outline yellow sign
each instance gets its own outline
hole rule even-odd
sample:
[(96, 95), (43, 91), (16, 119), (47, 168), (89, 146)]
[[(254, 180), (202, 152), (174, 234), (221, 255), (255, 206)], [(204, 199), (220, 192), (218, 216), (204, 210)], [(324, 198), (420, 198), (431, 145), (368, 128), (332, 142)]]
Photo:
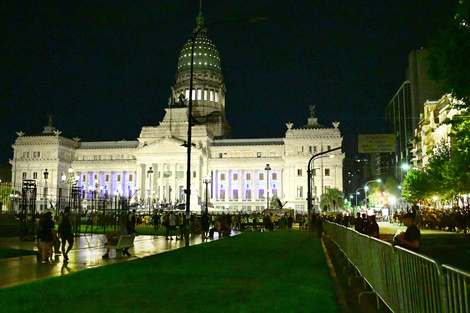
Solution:
[(358, 146), (358, 153), (381, 153), (396, 152), (396, 134), (370, 134), (368, 135), (359, 135)]

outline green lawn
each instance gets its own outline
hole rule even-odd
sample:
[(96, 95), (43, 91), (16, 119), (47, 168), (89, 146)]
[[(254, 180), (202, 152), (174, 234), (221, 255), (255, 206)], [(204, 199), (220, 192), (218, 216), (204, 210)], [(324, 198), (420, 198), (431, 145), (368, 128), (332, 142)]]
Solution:
[(13, 249), (6, 249), (0, 248), (0, 259), (8, 258), (17, 257), (28, 255), (35, 255), (38, 253), (37, 252), (29, 250)]
[(339, 312), (331, 280), (319, 239), (309, 238), (307, 234), (296, 231), (277, 231), (268, 233), (250, 232), (238, 236), (227, 238), (134, 261), (115, 264), (0, 290), (0, 308), (8, 308), (8, 312), (216, 312)]
[[(154, 227), (152, 226), (138, 226), (135, 228), (138, 233), (142, 235), (153, 235), (164, 236), (166, 233), (166, 228), (161, 226), (159, 228), (157, 231), (154, 231)], [(107, 227), (105, 231), (104, 231), (103, 227), (99, 227), (93, 226), (93, 228), (92, 229), (89, 225), (87, 229), (86, 225), (81, 225), (80, 229), (80, 233), (89, 233), (93, 232), (95, 234), (99, 234), (108, 233), (114, 230), (114, 226)]]

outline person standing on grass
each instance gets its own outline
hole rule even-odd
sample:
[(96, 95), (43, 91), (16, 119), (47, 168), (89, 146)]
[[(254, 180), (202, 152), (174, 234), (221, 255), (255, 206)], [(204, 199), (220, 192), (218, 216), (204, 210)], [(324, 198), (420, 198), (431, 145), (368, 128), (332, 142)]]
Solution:
[(135, 229), (136, 223), (136, 209), (132, 209), (134, 210), (130, 213), (129, 213), (127, 221), (127, 232), (131, 234), (134, 233), (136, 233)]
[[(72, 229), (72, 216), (70, 211), (70, 207), (66, 207), (64, 210), (64, 213), (60, 215), (59, 220), (59, 227), (58, 225), (59, 232), (62, 242), (62, 252), (65, 263), (69, 260), (68, 256), (68, 252), (72, 249), (74, 241)], [(66, 251), (65, 246), (67, 241), (68, 245), (67, 249)]]
[(288, 231), (291, 231), (293, 226), (293, 216), (290, 214), (289, 213), (287, 220), (287, 225)]
[(53, 245), (53, 241), (57, 240), (57, 236), (54, 223), (52, 220), (52, 212), (46, 212), (42, 221), (40, 222), (38, 236), (41, 241), (42, 257), (42, 262), (43, 264), (47, 263), (46, 259), (49, 257), (50, 258), (49, 263), (53, 263), (52, 253)]

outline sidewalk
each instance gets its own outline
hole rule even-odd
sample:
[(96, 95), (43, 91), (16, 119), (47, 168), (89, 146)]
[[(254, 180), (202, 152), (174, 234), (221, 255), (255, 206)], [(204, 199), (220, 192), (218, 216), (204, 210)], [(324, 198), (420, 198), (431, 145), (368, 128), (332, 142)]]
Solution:
[[(129, 261), (185, 247), (185, 240), (165, 240), (165, 236), (152, 236), (140, 235), (135, 238), (134, 245), (129, 251), (132, 257), (116, 257), (115, 249), (110, 251), (110, 259), (102, 259), (102, 255), (106, 252), (105, 245), (106, 240), (105, 235), (97, 234), (92, 235), (86, 234), (75, 238), (73, 249), (68, 253), (69, 261), (64, 264), (62, 254), (56, 254), (54, 264), (44, 264), (38, 263), (34, 255), (3, 259), (0, 260), (0, 288), (5, 288), (24, 283), (52, 277), (64, 275), (78, 271), (121, 262)], [(0, 239), (0, 248), (4, 248), (33, 250), (37, 251), (37, 243), (32, 241), (25, 241), (6, 239)], [(190, 245), (195, 245), (203, 243), (199, 234), (194, 238), (190, 238)], [(231, 237), (239, 233), (232, 231)], [(216, 232), (213, 240), (217, 240), (218, 236)]]

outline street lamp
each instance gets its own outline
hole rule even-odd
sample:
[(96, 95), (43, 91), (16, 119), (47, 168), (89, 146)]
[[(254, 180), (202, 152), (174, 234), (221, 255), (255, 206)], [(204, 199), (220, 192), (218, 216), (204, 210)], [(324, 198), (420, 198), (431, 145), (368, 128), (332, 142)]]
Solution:
[(149, 170), (147, 172), (147, 176), (149, 179), (148, 199), (149, 214), (150, 215), (151, 198), (152, 194), (152, 180), (153, 168), (151, 167), (149, 167)]
[(211, 183), (211, 177), (209, 175), (205, 175), (203, 178), (203, 183), (204, 183), (206, 187), (205, 198), (205, 212), (208, 213), (208, 184)]
[(358, 205), (358, 200), (359, 190), (364, 190), (364, 188), (357, 188), (356, 191), (356, 210)]
[(310, 231), (312, 228), (311, 221), (312, 201), (311, 178), (312, 174), (312, 169), (311, 169), (314, 159), (315, 159), (322, 155), (341, 149), (341, 147), (336, 147), (336, 148), (321, 152), (313, 155), (309, 160), (307, 168), (307, 192), (308, 196), (307, 198), (308, 204), (307, 202), (308, 214), (308, 220)]
[[(69, 207), (71, 204), (71, 193), (72, 185), (74, 180), (73, 173), (73, 169), (71, 166), (68, 170), (68, 175), (67, 175), (64, 173), (63, 173), (61, 178), (64, 185), (69, 185), (70, 183), (69, 196)], [(59, 207), (58, 210), (60, 209)]]
[(193, 86), (194, 54), (194, 50), (196, 39), (199, 33), (204, 30), (215, 25), (231, 23), (249, 22), (253, 23), (258, 21), (268, 19), (264, 17), (260, 18), (255, 17), (253, 18), (232, 20), (220, 21), (203, 26), (203, 22), (199, 24), (190, 39), (191, 43), (190, 71), (190, 75), (189, 79), (190, 83), (189, 93), (188, 112), (188, 121), (187, 144), (187, 161), (186, 184), (186, 218), (187, 222), (186, 225), (185, 240), (186, 238), (185, 246), (189, 248), (189, 230), (190, 208), (191, 184), (191, 162), (192, 132), (192, 113), (193, 91)]
[(381, 179), (376, 179), (378, 180), (373, 180), (366, 182), (365, 186), (364, 184), (365, 200), (366, 208), (370, 208), (369, 207), (367, 199), (367, 195), (368, 187), (367, 185), (370, 183), (375, 182), (381, 183), (382, 182)]
[[(44, 194), (44, 198), (46, 199), (48, 192), (47, 184), (47, 180), (49, 175), (49, 173), (47, 169), (46, 168), (43, 174), (45, 182)], [(45, 208), (47, 208), (47, 199), (46, 202)]]
[(270, 164), (266, 164), (266, 165), (265, 169), (267, 173), (266, 177), (267, 181), (266, 189), (267, 199), (267, 204), (266, 209), (269, 209), (269, 172), (271, 169), (272, 168), (268, 165)]

